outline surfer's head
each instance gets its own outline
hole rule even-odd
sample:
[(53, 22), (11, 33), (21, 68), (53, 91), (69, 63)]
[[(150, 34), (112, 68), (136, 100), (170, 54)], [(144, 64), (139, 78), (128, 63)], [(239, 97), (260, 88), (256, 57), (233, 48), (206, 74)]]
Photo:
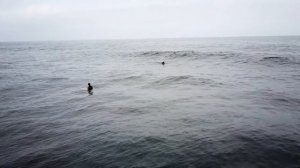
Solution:
[(90, 86), (90, 83), (87, 84)]

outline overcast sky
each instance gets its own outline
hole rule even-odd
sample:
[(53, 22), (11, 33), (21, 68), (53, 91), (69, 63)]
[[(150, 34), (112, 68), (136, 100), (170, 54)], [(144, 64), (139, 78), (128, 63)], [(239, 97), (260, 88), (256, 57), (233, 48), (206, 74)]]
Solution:
[(280, 35), (300, 35), (300, 0), (0, 0), (0, 41), (46, 40), (106, 39), (117, 38), (161, 38), (184, 37), (236, 36), (257, 36), (261, 35), (265, 36)]

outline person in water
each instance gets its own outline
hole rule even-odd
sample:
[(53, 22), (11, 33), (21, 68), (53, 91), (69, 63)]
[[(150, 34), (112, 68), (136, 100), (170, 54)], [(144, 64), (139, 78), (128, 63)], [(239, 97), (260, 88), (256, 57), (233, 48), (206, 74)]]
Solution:
[(165, 62), (163, 60), (162, 65), (165, 65)]
[(89, 91), (93, 90), (93, 86), (89, 83), (88, 84), (88, 89), (87, 87), (88, 91)]

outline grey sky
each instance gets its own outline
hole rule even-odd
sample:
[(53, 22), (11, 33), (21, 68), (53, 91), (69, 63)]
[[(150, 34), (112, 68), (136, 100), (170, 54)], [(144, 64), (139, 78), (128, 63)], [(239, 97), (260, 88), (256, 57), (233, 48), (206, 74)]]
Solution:
[(0, 0), (0, 41), (39, 40), (59, 40), (92, 39), (129, 38), (155, 38), (178, 37), (192, 37), (225, 36), (288, 35), (300, 35), (300, 0)]

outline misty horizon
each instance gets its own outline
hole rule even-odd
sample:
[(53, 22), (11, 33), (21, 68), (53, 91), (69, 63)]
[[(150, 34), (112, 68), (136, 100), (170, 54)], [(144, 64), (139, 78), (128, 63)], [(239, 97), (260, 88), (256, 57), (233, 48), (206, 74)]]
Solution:
[(43, 40), (18, 40), (4, 41), (0, 41), (0, 43), (11, 42), (50, 42), (69, 41), (111, 41), (118, 40), (116, 41), (129, 40), (155, 40), (180, 39), (212, 39), (233, 38), (248, 38), (246, 39), (255, 38), (277, 38), (275, 37), (282, 38), (289, 38), (293, 37), (297, 38), (300, 37), (300, 35), (270, 35), (266, 36), (262, 35), (255, 35), (251, 36), (212, 36), (194, 37), (158, 37), (140, 38), (108, 38), (102, 39), (98, 38), (92, 39), (61, 39)]
[(115, 0), (111, 1), (105, 0), (72, 1), (68, 0), (58, 1), (51, 1), (47, 0), (42, 2), (35, 0), (23, 1), (25, 0), (17, 1), (0, 0), (0, 41), (49, 41), (74, 40), (138, 39), (181, 38), (233, 37), (274, 36), (300, 36), (300, 23), (296, 22), (300, 19), (300, 2), (295, 0), (278, 0), (274, 1), (268, 0), (261, 1), (257, 0), (250, 1), (216, 0), (211, 1), (205, 0), (200, 1), (192, 0), (183, 1), (179, 0), (155, 0), (150, 2), (143, 0)]

